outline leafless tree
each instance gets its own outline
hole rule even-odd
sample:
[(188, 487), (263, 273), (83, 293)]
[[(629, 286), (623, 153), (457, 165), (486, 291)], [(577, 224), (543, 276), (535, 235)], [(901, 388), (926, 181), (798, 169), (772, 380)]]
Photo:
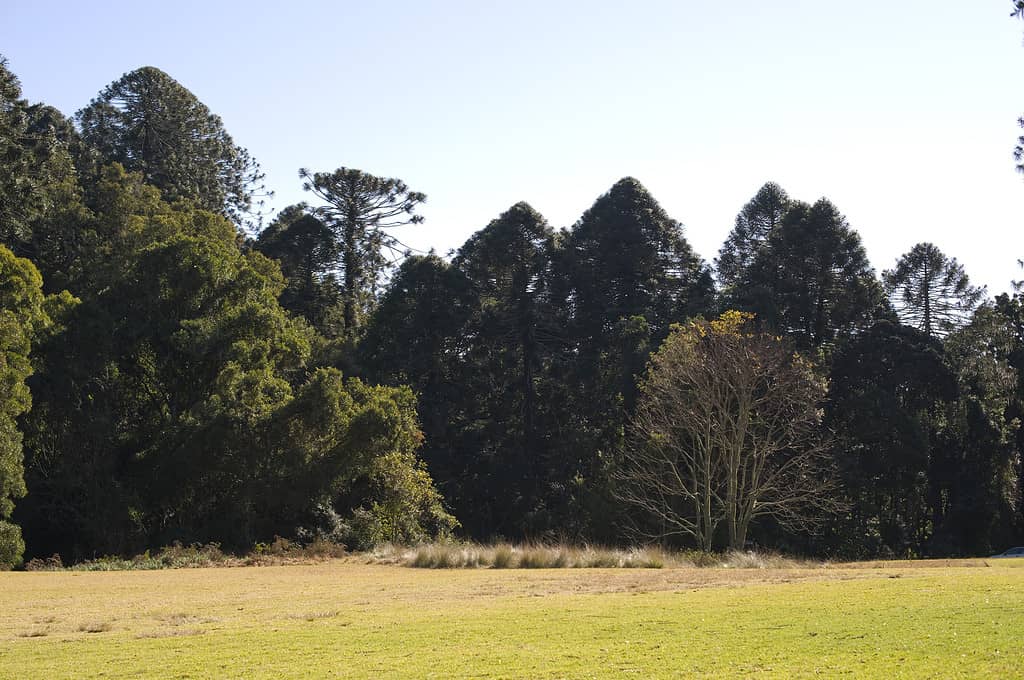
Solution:
[(786, 528), (811, 528), (834, 506), (830, 468), (820, 422), (825, 387), (812, 368), (781, 339), (753, 331), (752, 315), (729, 311), (714, 321), (697, 320), (676, 328), (652, 358), (629, 429), (624, 454), (617, 475), (617, 497), (638, 510), (636, 529), (653, 538), (690, 537), (704, 550), (712, 550), (717, 527), (726, 524), (729, 548), (743, 548), (751, 521), (769, 515)]

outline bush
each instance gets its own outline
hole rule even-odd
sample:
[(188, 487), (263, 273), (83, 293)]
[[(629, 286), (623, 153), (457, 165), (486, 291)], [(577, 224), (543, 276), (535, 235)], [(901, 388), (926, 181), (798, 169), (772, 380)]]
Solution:
[(24, 553), (25, 545), (22, 536), (20, 527), (6, 521), (0, 520), (0, 569), (9, 569), (20, 564)]
[(32, 558), (25, 566), (25, 571), (56, 571), (65, 569), (60, 555), (55, 553), (50, 558)]

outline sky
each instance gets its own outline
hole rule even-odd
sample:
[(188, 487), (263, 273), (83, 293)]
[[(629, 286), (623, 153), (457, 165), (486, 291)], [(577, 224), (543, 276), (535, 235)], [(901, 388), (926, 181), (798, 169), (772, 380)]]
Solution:
[(234, 2), (8, 2), (0, 3), (0, 48), (30, 101), (51, 104), (70, 116), (120, 75), (147, 64), (165, 70), (221, 117), (230, 134), (263, 164), (276, 210), (305, 199), (297, 169), (326, 172), (342, 166), (400, 179), (428, 196), (422, 224), (403, 228), (397, 235), (412, 247), (446, 254), (517, 201), (526, 200), (556, 228), (571, 226), (595, 199), (625, 175), (639, 179), (677, 221), (700, 256), (712, 262), (741, 208), (766, 181), (776, 181), (795, 199), (830, 198), (859, 233), (879, 273), (919, 242), (930, 241), (963, 264), (972, 280), (996, 295), (1024, 276), (1016, 261), (1024, 256), (1024, 175), (1015, 172), (1012, 153), (1023, 108), (1024, 22), (1010, 18), (1010, 0), (861, 0), (855, 3), (814, 0), (711, 2), (697, 0), (433, 2)]

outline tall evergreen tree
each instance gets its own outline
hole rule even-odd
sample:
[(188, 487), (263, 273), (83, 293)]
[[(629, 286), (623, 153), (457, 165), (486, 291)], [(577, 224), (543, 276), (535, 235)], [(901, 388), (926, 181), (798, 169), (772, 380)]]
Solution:
[(589, 208), (574, 226), (567, 241), (567, 255), (577, 325), (588, 342), (599, 346), (601, 337), (623, 318), (642, 315), (663, 338), (671, 323), (703, 311), (709, 303), (713, 288), (709, 269), (684, 238), (681, 224), (669, 217), (649, 192), (634, 178), (623, 178)]
[(60, 126), (62, 119), (53, 109), (39, 105), (30, 105), (21, 98), (20, 82), (8, 68), (6, 60), (0, 55), (0, 243), (7, 244), (17, 255), (36, 255), (33, 243), (37, 230), (36, 223), (77, 199), (77, 184), (67, 140), (61, 138)]
[(845, 218), (830, 201), (821, 199), (812, 206), (801, 202), (793, 203), (751, 265), (736, 290), (736, 302), (742, 308), (755, 313), (760, 321), (793, 337), (802, 350), (829, 348), (838, 341), (870, 326), (874, 321), (888, 313), (883, 290), (869, 262), (858, 234), (850, 228)]
[[(1024, 136), (1019, 136), (1017, 145), (1014, 150), (1014, 157), (1017, 162), (1016, 168), (1018, 172), (1024, 172)], [(1024, 0), (1010, 0), (1014, 9), (1010, 16), (1024, 19)], [(1019, 126), (1024, 127), (1024, 117), (1019, 117), (1018, 122)]]
[(107, 162), (119, 162), (130, 172), (140, 172), (146, 183), (158, 187), (166, 200), (190, 199), (203, 209), (225, 215), (241, 226), (251, 226), (259, 219), (256, 195), (263, 192), (263, 174), (258, 164), (245, 149), (237, 145), (225, 129), (220, 118), (214, 114), (186, 88), (160, 69), (146, 66), (127, 73), (103, 89), (91, 103), (75, 115), (83, 138)]
[(476, 301), (476, 311), (466, 328), (471, 341), (461, 373), (464, 383), (490, 395), (487, 399), (476, 399), (471, 411), (473, 420), (484, 425), (477, 436), (478, 449), (466, 448), (462, 453), (467, 471), (476, 468), (477, 489), (472, 490), (476, 507), (489, 509), (491, 529), (505, 535), (533, 535), (555, 528), (550, 509), (563, 501), (553, 492), (564, 479), (552, 453), (552, 413), (561, 405), (549, 398), (552, 356), (566, 350), (564, 322), (550, 296), (555, 235), (542, 216), (526, 203), (518, 203), (474, 235), (460, 249), (453, 263), (468, 279)]
[(337, 260), (337, 245), (332, 230), (322, 221), (308, 212), (308, 205), (300, 204), (285, 208), (259, 236), (254, 245), (255, 249), (279, 263), (288, 282), (280, 300), (284, 308), (304, 318), (323, 335), (333, 338), (342, 333), (341, 306), (341, 288), (332, 270)]
[(556, 284), (568, 312), (572, 354), (561, 381), (569, 387), (563, 399), (567, 404), (573, 431), (566, 436), (578, 462), (577, 477), (583, 481), (579, 496), (582, 506), (574, 512), (590, 525), (584, 530), (591, 536), (608, 540), (614, 535), (615, 506), (608, 504), (611, 471), (621, 443), (627, 415), (637, 397), (637, 385), (651, 351), (667, 336), (671, 324), (710, 311), (713, 303), (714, 286), (710, 270), (684, 238), (682, 224), (671, 218), (636, 178), (622, 178), (585, 212), (565, 237), (565, 248), (556, 261)]
[(986, 304), (977, 309), (968, 324), (951, 333), (944, 342), (949, 362), (958, 380), (959, 398), (948, 420), (946, 454), (934, 464), (931, 476), (935, 533), (931, 548), (937, 554), (973, 555), (991, 553), (1019, 537), (1021, 459), (1017, 437), (1019, 429), (1019, 375), (1012, 363), (1017, 345), (1017, 336), (1012, 323), (998, 309)]
[(394, 386), (409, 385), (418, 397), (418, 416), (425, 437), (422, 455), (445, 497), (458, 515), (466, 518), (465, 526), (472, 534), (479, 525), (473, 521), (478, 510), (464, 501), (474, 485), (466, 479), (468, 464), (463, 451), (464, 433), (472, 428), (471, 421), (479, 396), (475, 388), (464, 383), (463, 366), (473, 340), (469, 336), (468, 322), (476, 314), (477, 304), (470, 283), (460, 270), (433, 254), (406, 258), (390, 281), (359, 345), (358, 360), (368, 381)]
[(948, 258), (932, 243), (919, 243), (908, 252), (899, 258), (894, 269), (883, 272), (882, 276), (886, 291), (901, 322), (914, 327), (933, 337), (945, 335), (968, 321), (973, 311), (985, 294), (985, 287), (979, 288), (971, 285), (962, 265), (954, 258)]
[(344, 333), (351, 341), (358, 337), (374, 304), (379, 285), (390, 265), (408, 250), (390, 230), (404, 225), (421, 223), (424, 218), (414, 212), (426, 199), (425, 194), (410, 190), (402, 180), (377, 177), (356, 169), (340, 168), (331, 173), (311, 173), (303, 168), (299, 174), (304, 180), (303, 188), (322, 200), (312, 211), (333, 233), (337, 259), (335, 267), (340, 276)]
[(777, 184), (769, 182), (760, 188), (756, 195), (745, 205), (737, 216), (733, 228), (722, 247), (715, 262), (719, 286), (726, 297), (730, 296), (759, 252), (764, 247), (773, 231), (779, 226), (791, 202), (786, 192)]

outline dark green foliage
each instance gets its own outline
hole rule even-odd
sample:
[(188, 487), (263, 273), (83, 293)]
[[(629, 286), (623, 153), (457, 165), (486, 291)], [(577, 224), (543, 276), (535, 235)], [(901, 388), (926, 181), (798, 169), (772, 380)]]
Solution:
[(584, 462), (579, 473), (589, 491), (583, 500), (595, 525), (587, 531), (599, 531), (604, 539), (614, 537), (615, 509), (602, 500), (609, 497), (608, 476), (621, 443), (627, 415), (636, 399), (638, 381), (650, 353), (667, 335), (671, 324), (710, 311), (714, 305), (714, 288), (710, 270), (685, 240), (680, 223), (670, 218), (645, 188), (634, 178), (623, 178), (587, 210), (566, 237), (565, 251), (558, 262), (567, 290), (573, 356), (567, 372), (568, 389), (565, 396), (573, 413), (571, 447)]
[(26, 494), (22, 446), (22, 433), (18, 430), (16, 419), (31, 408), (31, 396), (25, 381), (32, 373), (30, 354), (31, 345), (51, 323), (45, 307), (40, 276), (33, 264), (24, 258), (17, 258), (6, 248), (0, 245), (0, 569), (7, 568), (20, 562), (24, 548), (20, 528), (10, 521), (15, 502)]
[(801, 350), (824, 350), (866, 328), (888, 313), (883, 290), (868, 260), (858, 234), (849, 227), (844, 216), (827, 200), (821, 199), (812, 206), (801, 202), (794, 202), (742, 277), (740, 287), (733, 295), (741, 308), (755, 313), (762, 323), (793, 338)]
[[(1009, 340), (1006, 359), (1017, 375), (1017, 383), (1006, 408), (1006, 416), (1011, 422), (1015, 419), (1018, 423), (1024, 421), (1024, 302), (1018, 293), (1013, 295), (1003, 294), (996, 297), (993, 307), (1001, 317)], [(1024, 469), (1018, 473), (1018, 488), (1015, 495), (1017, 510), (1017, 515), (1013, 523), (1019, 536), (1024, 534)], [(1024, 451), (1024, 428), (1018, 426), (1015, 436), (1015, 447), (1018, 452)]]
[(463, 366), (469, 346), (467, 326), (476, 309), (475, 299), (469, 281), (461, 271), (435, 255), (409, 257), (402, 263), (387, 289), (359, 347), (359, 359), (369, 380), (389, 385), (409, 385), (417, 395), (419, 419), (425, 438), (422, 456), (456, 515), (466, 519), (468, 530), (473, 531), (472, 519), (481, 509), (469, 507), (466, 514), (461, 498), (470, 492), (465, 477), (468, 461), (461, 448), (478, 396), (463, 381)]
[(566, 259), (575, 307), (575, 324), (585, 344), (596, 350), (600, 348), (601, 338), (622, 319), (642, 315), (657, 332), (659, 341), (667, 333), (669, 324), (704, 311), (710, 305), (713, 286), (709, 269), (693, 251), (683, 236), (681, 224), (670, 218), (641, 184), (633, 178), (626, 178), (619, 181), (586, 212), (572, 229), (566, 244)]
[(420, 395), (419, 409), (426, 436), (424, 457), (469, 533), (476, 537), (596, 536), (613, 540), (614, 506), (608, 493), (609, 473), (637, 376), (642, 373), (652, 339), (667, 333), (669, 324), (710, 303), (711, 275), (682, 238), (680, 229), (635, 180), (626, 179), (596, 203), (571, 233), (555, 234), (528, 204), (518, 203), (468, 240), (449, 266), (435, 257), (410, 259), (391, 283), (361, 345), (362, 362), (373, 377), (394, 383), (408, 381)]
[(566, 239), (566, 251), (562, 260), (569, 287), (574, 345), (578, 356), (577, 375), (580, 389), (592, 406), (605, 411), (603, 415), (593, 412), (592, 422), (606, 421), (618, 430), (622, 424), (620, 398), (628, 409), (635, 396), (636, 377), (641, 373), (651, 344), (656, 346), (667, 335), (670, 324), (711, 309), (713, 286), (709, 269), (684, 240), (681, 224), (671, 219), (643, 186), (632, 177), (620, 180), (585, 212)]
[(310, 173), (307, 169), (300, 170), (304, 190), (312, 192), (323, 202), (311, 211), (333, 235), (333, 268), (340, 276), (343, 333), (350, 342), (357, 339), (376, 300), (378, 288), (392, 263), (406, 254), (407, 249), (390, 230), (404, 225), (421, 223), (424, 218), (413, 211), (427, 199), (424, 194), (412, 191), (400, 180), (377, 177), (356, 169), (340, 168), (331, 173)]
[(935, 488), (935, 534), (930, 550), (940, 554), (984, 554), (999, 551), (1019, 534), (1020, 497), (1019, 492), (1021, 465), (1018, 442), (1020, 393), (1018, 371), (1012, 364), (1018, 345), (1014, 327), (1002, 313), (988, 305), (983, 305), (975, 313), (969, 324), (951, 334), (945, 342), (948, 358), (957, 375), (960, 397), (949, 421), (948, 442), (943, 458), (932, 472), (931, 479)]
[(20, 84), (15, 75), (8, 70), (6, 60), (0, 55), (0, 241), (22, 256), (33, 254), (32, 242), (36, 223), (75, 194), (77, 189), (73, 166), (64, 135), (70, 134), (61, 125), (63, 118), (50, 107), (31, 106), (21, 98)]
[(254, 243), (254, 248), (279, 263), (287, 283), (279, 301), (285, 309), (302, 317), (322, 334), (331, 338), (339, 336), (343, 329), (341, 288), (331, 269), (337, 261), (338, 247), (333, 233), (321, 220), (307, 212), (308, 208), (304, 203), (284, 209)]
[(477, 399), (467, 404), (467, 419), (473, 424), (467, 433), (476, 446), (463, 446), (464, 455), (476, 449), (474, 457), (461, 460), (461, 477), (475, 479), (466, 506), (489, 507), (491, 531), (508, 536), (536, 535), (555, 528), (549, 509), (564, 501), (551, 485), (564, 482), (564, 471), (555, 467), (553, 421), (561, 405), (550, 397), (553, 358), (566, 349), (564, 318), (551, 300), (552, 260), (555, 236), (545, 219), (525, 203), (517, 203), (466, 242), (452, 262), (467, 278), (476, 302), (474, 312), (465, 328), (472, 341), (462, 366), (461, 383), (489, 393), (488, 399)]
[(767, 242), (772, 233), (781, 225), (784, 216), (792, 203), (784, 189), (772, 182), (767, 182), (742, 209), (736, 218), (734, 227), (723, 245), (715, 262), (718, 280), (723, 296), (728, 297), (735, 293), (735, 288)]
[(834, 358), (827, 423), (835, 430), (841, 477), (852, 510), (839, 524), (837, 539), (846, 554), (911, 556), (972, 555), (988, 553), (1013, 540), (1018, 518), (1020, 461), (1016, 441), (1018, 426), (1010, 407), (1017, 401), (1017, 373), (1008, 362), (1015, 341), (1004, 318), (989, 307), (981, 307), (969, 325), (949, 336), (944, 345), (915, 328), (882, 321), (850, 344)]
[[(387, 384), (408, 384), (418, 393), (434, 395), (436, 389), (451, 388), (460, 393), (465, 392), (454, 383), (453, 365), (461, 359), (467, 343), (463, 328), (474, 311), (475, 299), (470, 281), (462, 271), (433, 254), (408, 257), (398, 269), (384, 294), (360, 347), (361, 360), (368, 374)], [(423, 424), (428, 425), (431, 419), (425, 419)]]
[(943, 432), (946, 415), (957, 398), (956, 376), (948, 367), (941, 343), (918, 330), (883, 320), (856, 338), (834, 357), (826, 413), (826, 426), (836, 433), (836, 455), (842, 487), (850, 504), (849, 514), (840, 523), (837, 537), (841, 551), (853, 555), (917, 555), (932, 533), (929, 474), (941, 457), (945, 441)]
[(362, 343), (365, 365), (372, 376), (392, 383), (409, 382), (420, 395), (420, 413), (427, 439), (423, 455), (469, 533), (482, 538), (494, 533), (519, 536), (553, 530), (551, 507), (565, 501), (556, 488), (564, 488), (565, 472), (553, 452), (553, 415), (563, 404), (550, 396), (552, 364), (566, 346), (564, 322), (559, 324), (559, 309), (552, 303), (550, 289), (554, 234), (543, 218), (525, 203), (517, 204), (468, 240), (450, 266), (435, 256), (407, 259), (392, 282)]
[[(342, 380), (337, 371), (306, 374), (314, 335), (307, 325), (285, 313), (276, 301), (285, 285), (277, 265), (257, 252), (241, 253), (233, 226), (221, 218), (185, 205), (167, 206), (148, 189), (115, 168), (108, 174), (98, 207), (92, 252), (108, 252), (108, 264), (78, 278), (83, 301), (65, 320), (66, 330), (43, 345), (41, 369), (33, 384), (40, 398), (27, 423), (31, 496), (23, 509), (32, 551), (82, 557), (96, 550), (121, 554), (172, 541), (217, 541), (234, 548), (293, 532), (325, 504), (333, 508), (358, 502), (377, 515), (389, 536), (423, 534), (452, 523), (413, 453), (419, 440), (411, 394)], [(358, 479), (376, 480), (361, 487)]]
[(146, 183), (159, 188), (167, 201), (186, 199), (194, 201), (200, 208), (227, 216), (238, 224), (252, 224), (255, 193), (262, 191), (263, 172), (245, 149), (237, 146), (224, 128), (221, 119), (215, 115), (187, 89), (161, 70), (147, 66), (127, 73), (104, 89), (91, 103), (75, 115), (84, 141), (97, 152), (104, 162), (119, 162), (130, 172), (139, 172)]
[[(1018, 137), (1018, 143), (1014, 150), (1014, 157), (1017, 162), (1016, 168), (1018, 172), (1024, 172), (1024, 142), (1024, 136)], [(1013, 8), (1011, 16), (1024, 19), (1024, 0), (1011, 0)], [(1018, 124), (1024, 128), (1024, 117), (1018, 118)]]
[(972, 286), (963, 268), (955, 258), (948, 258), (932, 243), (920, 243), (898, 260), (894, 269), (883, 272), (884, 284), (893, 306), (901, 322), (919, 329), (931, 336), (943, 336), (968, 321), (974, 309), (985, 294), (985, 289)]

